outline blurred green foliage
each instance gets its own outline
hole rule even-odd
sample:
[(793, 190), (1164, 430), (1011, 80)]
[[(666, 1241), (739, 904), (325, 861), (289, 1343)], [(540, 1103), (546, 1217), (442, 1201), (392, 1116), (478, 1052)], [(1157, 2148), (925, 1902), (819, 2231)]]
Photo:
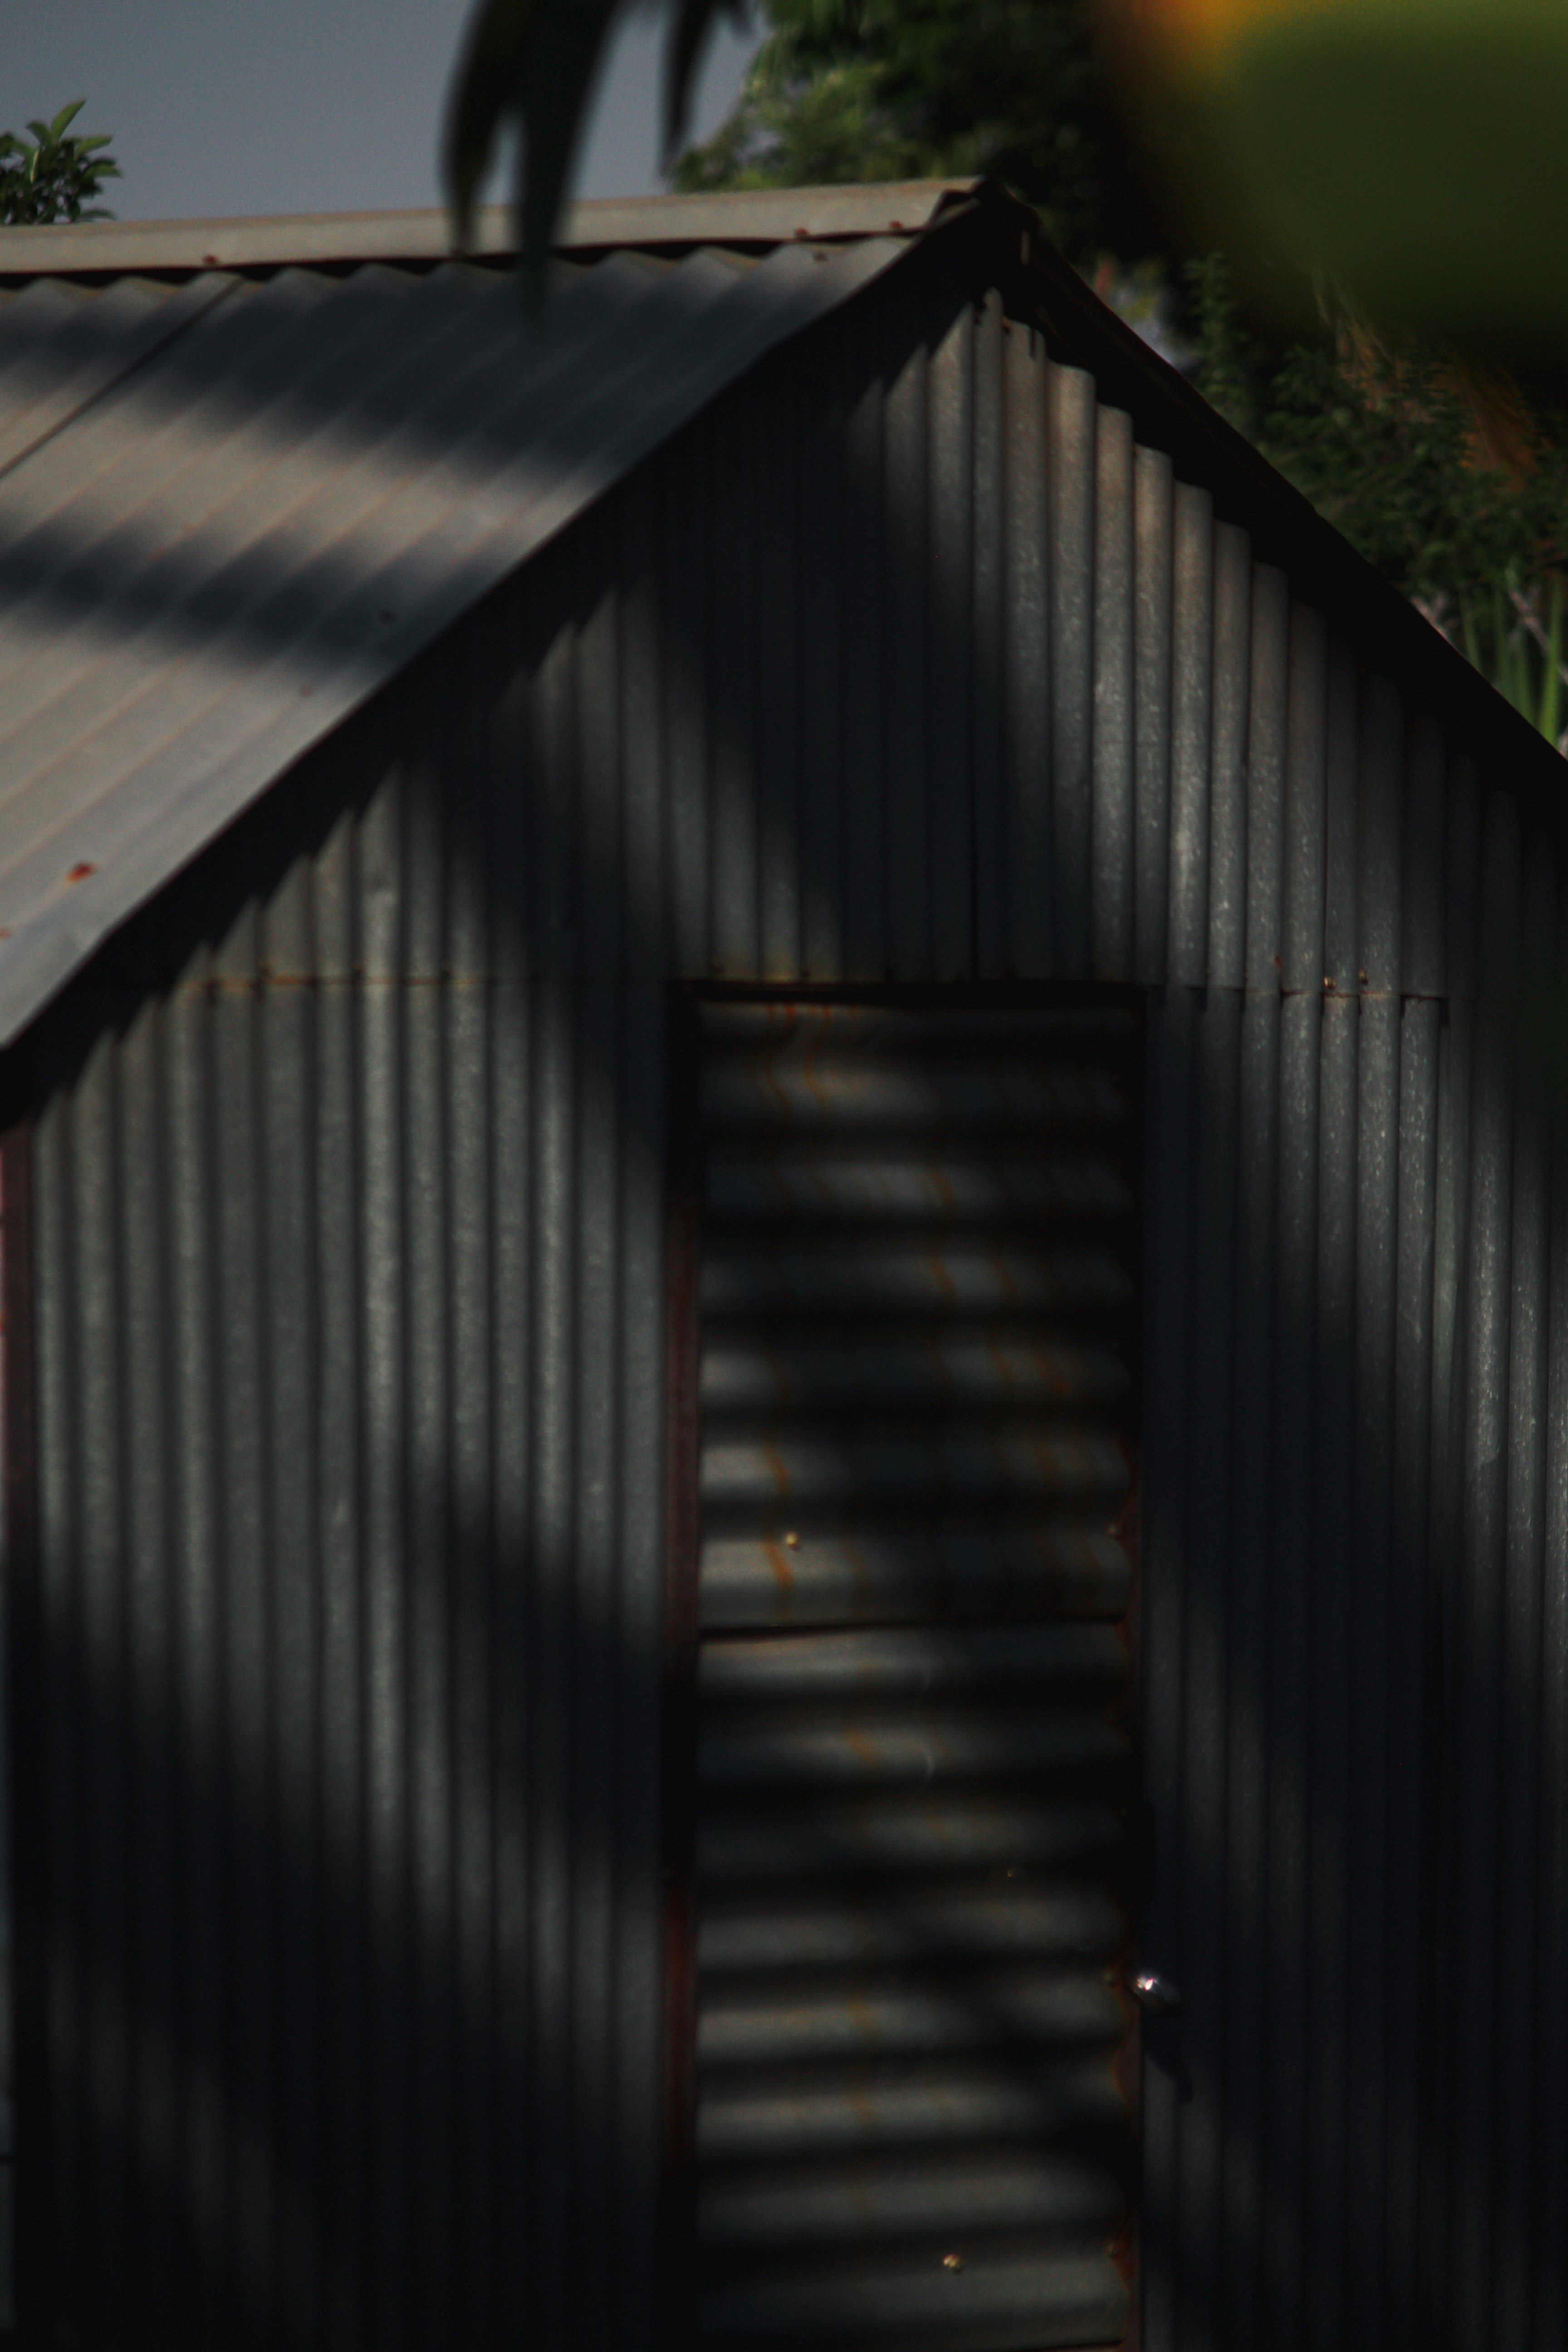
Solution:
[(50, 121), (33, 120), (26, 125), (31, 140), (9, 131), (0, 134), (0, 225), (32, 226), (110, 217), (106, 208), (93, 203), (107, 180), (121, 176), (110, 153), (109, 134), (76, 135), (69, 129), (86, 102), (80, 100), (65, 107)]
[[(467, 238), (474, 205), (499, 141), (510, 129), (516, 136), (516, 204), (521, 254), (535, 296), (542, 293), (544, 267), (593, 87), (621, 0), (475, 0), (451, 90), (442, 162), (459, 247)], [(747, 0), (657, 0), (668, 23), (666, 127), (668, 152), (679, 146), (692, 74), (710, 26), (722, 14), (743, 22)]]
[(1493, 366), (1551, 368), (1568, 381), (1568, 185), (1563, 124), (1568, 118), (1568, 11), (1560, 0), (1338, 0), (1338, 5), (1300, 5), (1246, 10), (1215, 72), (1167, 95), (1166, 114), (1189, 113), (1189, 180), (1210, 183), (1223, 242), (1330, 274), (1387, 329), (1408, 329)]
[(1060, 248), (1086, 268), (1107, 247), (1127, 259), (1154, 250), (1160, 241), (1145, 188), (1120, 126), (1113, 88), (1090, 35), (1087, 0), (762, 0), (767, 33), (735, 112), (712, 140), (679, 157), (673, 184), (684, 189), (992, 174), (1037, 206)]
[(1186, 265), (1187, 312), (1196, 387), (1544, 733), (1559, 743), (1568, 712), (1563, 673), (1563, 583), (1568, 562), (1568, 410), (1541, 393), (1528, 404), (1510, 382), (1436, 352), (1412, 333), (1378, 334), (1343, 301), (1321, 296), (1321, 333), (1313, 341), (1277, 345), (1246, 321), (1225, 257), (1214, 255)]
[(674, 184), (692, 189), (993, 173), (1037, 205), (1062, 250), (1157, 347), (1179, 352), (1202, 393), (1555, 742), (1568, 717), (1563, 677), (1563, 581), (1568, 554), (1568, 410), (1547, 394), (1525, 403), (1510, 386), (1443, 355), (1407, 328), (1392, 340), (1374, 335), (1347, 302), (1302, 276), (1290, 330), (1291, 301), (1244, 301), (1224, 255), (1183, 252), (1183, 217), (1151, 198), (1081, 0), (760, 0), (767, 35), (735, 110), (713, 139), (679, 157)]

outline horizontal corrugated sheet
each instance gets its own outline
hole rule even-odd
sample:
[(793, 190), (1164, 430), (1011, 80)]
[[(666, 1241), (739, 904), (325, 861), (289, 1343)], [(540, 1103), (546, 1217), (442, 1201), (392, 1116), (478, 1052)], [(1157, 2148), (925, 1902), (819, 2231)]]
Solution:
[(837, 248), (792, 244), (751, 266), (710, 251), (668, 267), (622, 254), (561, 283), (542, 316), (527, 320), (505, 275), (455, 264), (421, 277), (368, 265), (342, 280), (290, 268), (258, 285), (208, 272), (174, 293), (124, 279), (88, 304), (41, 280), (0, 310), (0, 1038), (9, 1038), (109, 930), (281, 772), (493, 585), (767, 352), (847, 299), (907, 248), (867, 238)]
[[(195, 273), (207, 268), (268, 270), (289, 265), (319, 268), (371, 262), (426, 266), (451, 258), (452, 215), (439, 207), (330, 215), (148, 222), (99, 222), (0, 230), (0, 281), (7, 278), (111, 276), (147, 271)], [(557, 251), (609, 250), (622, 247), (771, 247), (802, 236), (816, 239), (866, 238), (922, 230), (948, 205), (973, 193), (979, 184), (972, 179), (720, 192), (584, 201), (565, 206), (554, 238)], [(474, 256), (510, 257), (516, 251), (516, 217), (511, 206), (479, 207), (467, 250)]]
[(1118, 2342), (1127, 2325), (1131, 2207), (1127, 1998), (1121, 1988), (1133, 1788), (1128, 1708), (1131, 1377), (1124, 1355), (1135, 1324), (1133, 1018), (1130, 1012), (944, 1011), (771, 1003), (703, 1008), (695, 1896), (696, 2336), (715, 2346), (922, 2344), (960, 2351)]
[[(1141, 984), (1148, 995), (1143, 1677), (1153, 1880), (1145, 1957), (1182, 1988), (1184, 2016), (1145, 2023), (1143, 2338), (1151, 2352), (1344, 2345), (1484, 2352), (1562, 2341), (1568, 2158), (1568, 1774), (1563, 1156), (1519, 1078), (1508, 993), (1552, 929), (1561, 835), (1521, 840), (1510, 765), (1479, 766), (1222, 515), (975, 277), (984, 247), (956, 222), (710, 407), (370, 701), (120, 935), (26, 1039), (37, 1139), (44, 1647), (13, 1679), (33, 1754), (52, 2031), (21, 2039), (23, 2134), (54, 2128), (55, 2284), (38, 2231), (21, 2233), (41, 2318), (164, 2345), (411, 2343), (457, 2309), (466, 2344), (639, 2342), (656, 2307), (658, 1808), (663, 1006), (670, 982)], [(706, 1834), (712, 1867), (759, 1885), (838, 1855), (848, 1872), (933, 1873), (948, 1845), (1053, 1873), (1106, 1833), (1092, 1807), (1040, 1810), (957, 1775), (936, 1805), (833, 1786), (809, 1826), (736, 1816)], [(995, 1369), (955, 1340), (932, 1366), (801, 1339), (774, 1362), (717, 1349), (707, 1377), (740, 1415), (798, 1378), (842, 1397), (985, 1389)], [(814, 1297), (916, 1297), (923, 1276), (899, 1250), (931, 1192), (846, 1160), (823, 1202), (825, 1234), (886, 1209), (888, 1247), (826, 1266)], [(921, 1590), (1008, 1593), (1031, 1561), (932, 1529), (868, 1562), (887, 1634), (919, 1632)], [(947, 2219), (953, 2181), (919, 2169), (930, 2105), (889, 2085), (879, 2115), (911, 2148), (900, 2195)], [(1058, 2172), (999, 2160), (973, 2193), (1089, 2226)], [(1000, 2149), (1036, 2108), (955, 2065), (940, 2092)], [(303, 318), (382, 291), (287, 277), (224, 295), (203, 335), (277, 290)], [(788, 2101), (706, 2118), (713, 2151), (773, 2134), (782, 2181), (801, 2118)], [(1098, 1179), (1044, 1162), (1007, 1202), (1090, 1215)], [(1068, 1610), (1100, 1606), (1106, 1559), (1076, 1540), (1048, 1563)], [(828, 1898), (791, 1924), (801, 1954), (841, 1948), (847, 1918)], [(1069, 1392), (1100, 1409), (1113, 1370), (1091, 1346), (1061, 1358)], [(755, 1604), (755, 1559), (708, 1557), (724, 1607)], [(802, 1562), (825, 1610), (857, 1566), (829, 1541)], [(776, 2227), (828, 2228), (804, 2156)], [(996, 1205), (983, 1155), (945, 1167), (956, 1201)], [(484, 294), (458, 271), (419, 283), (456, 310)], [(737, 1219), (759, 1193), (741, 1166), (724, 1179)]]

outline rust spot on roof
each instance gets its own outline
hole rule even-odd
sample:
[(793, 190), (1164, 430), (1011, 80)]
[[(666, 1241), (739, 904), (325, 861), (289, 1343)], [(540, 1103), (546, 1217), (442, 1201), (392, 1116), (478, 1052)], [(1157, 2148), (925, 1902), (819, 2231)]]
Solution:
[(74, 884), (90, 877), (96, 870), (94, 864), (89, 861), (79, 861), (69, 868), (65, 877), (68, 883)]

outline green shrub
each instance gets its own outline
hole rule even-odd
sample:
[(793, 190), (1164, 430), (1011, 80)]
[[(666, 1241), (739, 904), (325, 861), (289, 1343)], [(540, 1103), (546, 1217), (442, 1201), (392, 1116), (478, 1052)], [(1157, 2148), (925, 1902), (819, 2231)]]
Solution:
[(61, 110), (49, 122), (36, 119), (26, 126), (33, 135), (30, 141), (9, 131), (0, 134), (0, 224), (31, 226), (110, 217), (105, 208), (93, 204), (106, 180), (120, 176), (119, 168), (107, 151), (111, 142), (107, 134), (71, 136), (69, 128), (86, 101), (79, 100)]

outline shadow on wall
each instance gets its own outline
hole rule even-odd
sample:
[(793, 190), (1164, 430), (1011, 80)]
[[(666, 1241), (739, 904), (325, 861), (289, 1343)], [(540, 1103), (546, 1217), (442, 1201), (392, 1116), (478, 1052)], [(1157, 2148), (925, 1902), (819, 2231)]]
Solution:
[[(24, 2129), (52, 2183), (57, 2341), (180, 2346), (645, 2345), (654, 2336), (658, 2180), (663, 1062), (669, 975), (869, 982), (1085, 975), (1090, 945), (1047, 782), (1089, 758), (1089, 669), (1045, 674), (1044, 643), (1088, 650), (1091, 622), (1046, 574), (1043, 469), (1032, 531), (986, 438), (997, 414), (1040, 436), (1044, 355), (964, 286), (892, 277), (722, 400), (343, 727), (107, 947), (24, 1046), (37, 1089), (43, 1583), (38, 1659), (20, 1664), (23, 1925), (49, 1974), (47, 2041), (24, 2023)], [(1149, 1948), (1188, 1996), (1175, 2067), (1147, 2070), (1149, 2346), (1499, 2345), (1559, 2315), (1563, 2021), (1547, 1957), (1563, 1930), (1561, 1502), (1547, 1550), (1545, 1429), (1561, 1487), (1563, 1268), (1540, 1129), (1510, 1096), (1500, 1015), (1462, 1006), (1169, 988), (1151, 1003), (1146, 1526), (1150, 1784), (1162, 1853)], [(20, 2238), (36, 2294), (51, 2249), (34, 2202)]]

